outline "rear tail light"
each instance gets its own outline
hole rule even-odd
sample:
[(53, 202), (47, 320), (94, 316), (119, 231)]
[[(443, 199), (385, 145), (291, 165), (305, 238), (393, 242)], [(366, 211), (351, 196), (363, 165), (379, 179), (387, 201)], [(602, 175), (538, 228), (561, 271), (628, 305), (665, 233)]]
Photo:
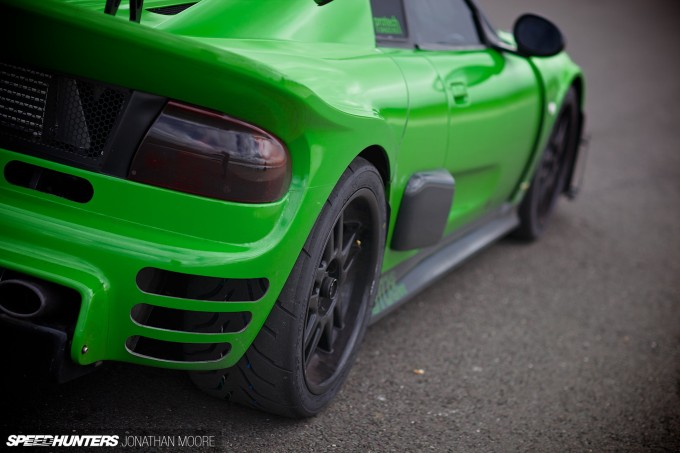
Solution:
[(288, 152), (282, 143), (272, 135), (258, 128), (220, 113), (171, 101), (166, 106), (149, 131), (138, 149), (131, 166), (129, 179), (143, 183), (207, 197), (247, 203), (264, 203), (279, 200), (287, 191), (291, 178), (291, 166)]

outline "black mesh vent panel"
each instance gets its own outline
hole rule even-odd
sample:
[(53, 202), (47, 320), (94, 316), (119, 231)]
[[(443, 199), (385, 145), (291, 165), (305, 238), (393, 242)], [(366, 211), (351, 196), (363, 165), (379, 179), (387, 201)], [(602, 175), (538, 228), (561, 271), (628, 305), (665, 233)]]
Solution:
[(31, 137), (39, 137), (42, 133), (48, 89), (51, 79), (51, 75), (15, 66), (0, 64), (0, 125), (17, 131)]
[(28, 68), (0, 62), (0, 145), (10, 145), (28, 150), (33, 153), (47, 154), (96, 168), (100, 168), (106, 156), (106, 145), (131, 93), (127, 90), (82, 79), (41, 72)]
[(167, 6), (161, 7), (152, 8), (148, 8), (147, 10), (154, 13), (164, 15), (175, 15), (180, 13), (192, 6), (198, 2), (194, 2), (192, 3), (187, 3)]

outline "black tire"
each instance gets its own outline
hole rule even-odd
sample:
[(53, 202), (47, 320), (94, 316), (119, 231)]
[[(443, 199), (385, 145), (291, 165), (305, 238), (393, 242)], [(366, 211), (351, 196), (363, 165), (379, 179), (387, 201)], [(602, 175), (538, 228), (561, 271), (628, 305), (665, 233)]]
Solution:
[(379, 172), (363, 158), (357, 158), (344, 173), (322, 210), (271, 313), (250, 348), (235, 367), (216, 371), (190, 373), (191, 378), (198, 387), (214, 396), (261, 410), (288, 417), (308, 417), (317, 414), (333, 399), (347, 377), (366, 329), (377, 289), (385, 243), (386, 207), (383, 185)]
[(564, 192), (570, 165), (574, 158), (578, 145), (579, 102), (575, 89), (571, 88), (565, 97), (563, 104), (546, 147), (532, 179), (531, 184), (519, 208), (520, 226), (511, 234), (517, 238), (530, 241), (538, 239), (544, 232), (548, 222), (551, 218), (560, 195)]

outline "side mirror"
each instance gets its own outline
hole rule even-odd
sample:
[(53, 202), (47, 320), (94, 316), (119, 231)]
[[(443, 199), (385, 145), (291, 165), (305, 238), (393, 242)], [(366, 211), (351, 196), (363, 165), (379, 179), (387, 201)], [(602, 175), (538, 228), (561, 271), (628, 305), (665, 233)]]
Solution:
[(557, 54), (564, 50), (565, 44), (564, 38), (558, 27), (548, 20), (542, 17), (531, 14), (525, 14), (518, 19), (514, 26), (513, 32), (518, 48), (518, 53), (526, 56), (549, 57)]

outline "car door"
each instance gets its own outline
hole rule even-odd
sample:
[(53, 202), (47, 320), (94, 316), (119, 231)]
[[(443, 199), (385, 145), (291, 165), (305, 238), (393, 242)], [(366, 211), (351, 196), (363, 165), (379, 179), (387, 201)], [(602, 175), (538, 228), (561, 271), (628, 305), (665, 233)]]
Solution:
[(515, 189), (534, 147), (535, 139), (540, 124), (541, 100), (538, 82), (529, 62), (523, 58), (494, 50), (484, 45), (472, 10), (466, 0), (406, 0), (406, 18), (416, 54), (430, 63), (437, 73), (446, 96), (448, 115), (448, 142), (445, 161), (445, 166), (455, 178), (456, 191), (447, 229), (447, 233), (474, 220), (508, 200)]

